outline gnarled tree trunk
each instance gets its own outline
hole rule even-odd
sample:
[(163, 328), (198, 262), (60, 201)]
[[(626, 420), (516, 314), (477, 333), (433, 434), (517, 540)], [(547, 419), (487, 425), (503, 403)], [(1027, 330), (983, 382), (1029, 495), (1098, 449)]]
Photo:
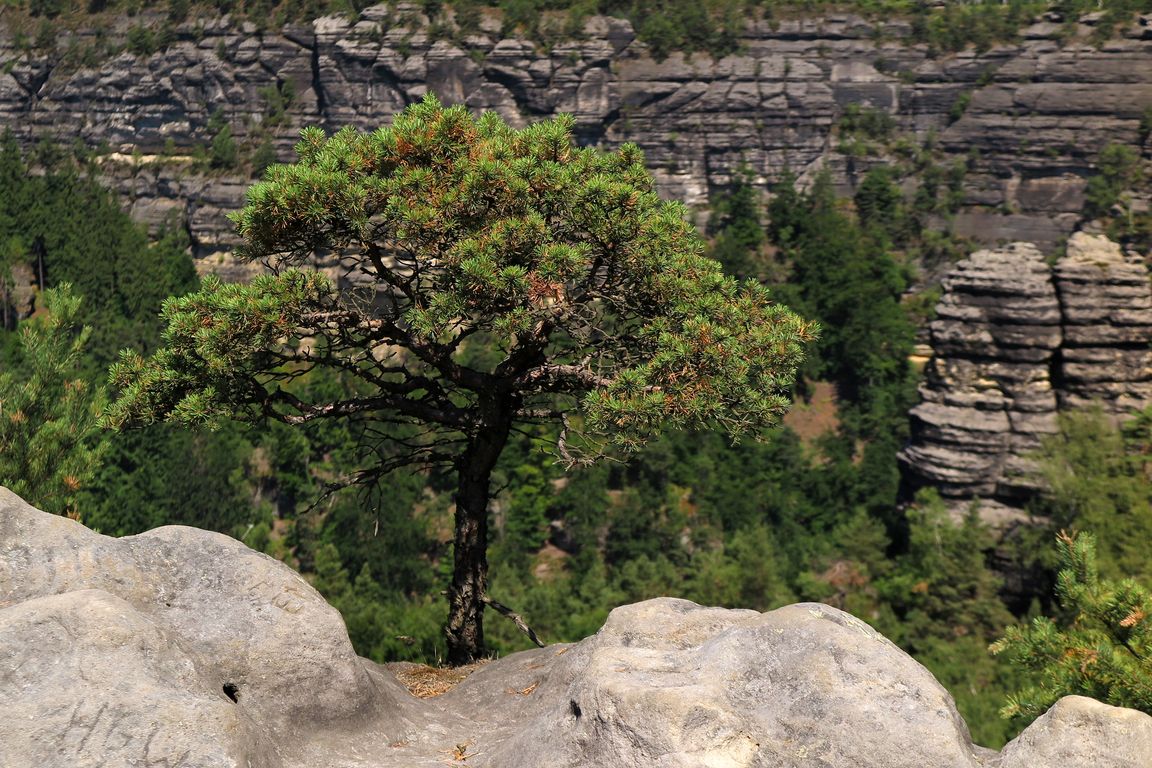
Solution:
[(512, 423), (512, 409), (507, 401), (494, 400), (483, 404), (481, 426), (471, 438), (468, 447), (457, 463), (458, 480), (456, 497), (453, 577), (449, 592), (449, 617), (445, 630), (448, 641), (448, 661), (453, 667), (469, 663), (484, 656), (483, 612), (487, 589), (488, 565), (486, 554), (488, 541), (488, 510), (491, 474), (507, 441)]

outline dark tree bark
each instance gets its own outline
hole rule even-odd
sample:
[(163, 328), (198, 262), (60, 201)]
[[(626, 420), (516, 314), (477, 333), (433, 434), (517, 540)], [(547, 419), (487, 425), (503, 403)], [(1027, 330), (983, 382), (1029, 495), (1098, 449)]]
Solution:
[(492, 472), (507, 441), (513, 420), (513, 410), (506, 398), (483, 402), (481, 424), (471, 438), (468, 446), (457, 464), (458, 483), (456, 497), (453, 580), (449, 591), (449, 617), (445, 630), (448, 642), (448, 662), (455, 667), (484, 657), (483, 612), (487, 589), (488, 565), (486, 556), (488, 540), (488, 507)]

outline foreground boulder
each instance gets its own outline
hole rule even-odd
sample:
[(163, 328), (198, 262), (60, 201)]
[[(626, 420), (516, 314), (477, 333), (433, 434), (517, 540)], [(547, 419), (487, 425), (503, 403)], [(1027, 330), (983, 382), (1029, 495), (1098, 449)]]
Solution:
[(340, 616), (294, 571), (226, 536), (176, 525), (121, 539), (99, 535), (71, 520), (38, 511), (0, 487), (0, 766), (19, 766), (150, 765), (179, 766), (279, 766), (308, 734), (358, 722), (398, 737), (406, 727), (396, 698), (408, 695), (398, 683), (374, 671), (355, 655)]
[(817, 604), (793, 605), (767, 613), (701, 607), (688, 601), (666, 598), (615, 609), (599, 634), (575, 646), (556, 663), (538, 691), (542, 703), (531, 722), (497, 751), (489, 764), (509, 768), (544, 766), (655, 766), (679, 768), (698, 766), (845, 766), (887, 768), (973, 767), (979, 764), (965, 726), (947, 692), (921, 665), (865, 624), (840, 610)]
[(387, 670), (354, 656), (340, 617), (315, 591), (284, 565), (222, 535), (173, 526), (118, 540), (95, 534), (77, 523), (37, 511), (0, 488), (0, 764), (6, 768), (110, 766), (257, 768), (415, 768), (453, 764), (498, 768), (730, 768), (747, 767), (1148, 768), (1152, 765), (1152, 717), (1077, 697), (1063, 699), (999, 754), (973, 745), (948, 693), (912, 658), (853, 616), (821, 604), (800, 604), (768, 612), (708, 608), (665, 597), (615, 609), (600, 633), (581, 642), (520, 653), (486, 665), (452, 691), (432, 700), (413, 699)]

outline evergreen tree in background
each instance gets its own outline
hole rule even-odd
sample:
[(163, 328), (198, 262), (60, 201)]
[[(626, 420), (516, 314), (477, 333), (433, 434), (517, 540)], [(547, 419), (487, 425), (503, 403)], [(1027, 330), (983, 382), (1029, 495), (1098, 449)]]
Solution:
[(1034, 510), (1050, 521), (1053, 531), (1065, 528), (1107, 533), (1098, 545), (1093, 546), (1098, 569), (1108, 578), (1130, 577), (1147, 582), (1152, 578), (1152, 563), (1148, 559), (1147, 543), (1152, 537), (1152, 490), (1148, 482), (1148, 453), (1152, 435), (1149, 430), (1150, 412), (1146, 411), (1122, 429), (1098, 407), (1062, 414), (1059, 419), (1060, 432), (1043, 441), (1038, 463), (1047, 489), (1034, 503)]
[(41, 509), (79, 519), (82, 513), (76, 499), (98, 469), (106, 444), (96, 419), (104, 403), (104, 393), (77, 375), (82, 353), (91, 329), (78, 323), (81, 299), (66, 285), (42, 293), (43, 309), (37, 317), (23, 324), (18, 338), (23, 362), (14, 370), (0, 372), (0, 483)]
[(720, 262), (728, 273), (740, 278), (762, 278), (761, 249), (767, 239), (760, 218), (760, 197), (754, 185), (754, 177), (750, 168), (744, 166), (734, 173), (732, 187), (724, 194), (718, 196), (709, 219), (707, 233), (714, 236), (710, 256)]
[(1102, 579), (1097, 566), (1095, 538), (1089, 534), (1074, 535), (1062, 532), (1058, 537), (1061, 565), (1056, 587), (1060, 611), (1056, 618), (1037, 617), (1028, 628), (1009, 627), (1004, 637), (991, 646), (993, 653), (1007, 655), (1013, 662), (1038, 671), (1041, 681), (1011, 696), (1002, 711), (1003, 716), (1031, 721), (1065, 695), (1085, 695), (1116, 706), (1133, 708), (1152, 714), (1152, 597), (1147, 588), (1131, 579), (1116, 581)]
[[(253, 446), (234, 429), (198, 434), (162, 426), (127, 434), (104, 434), (99, 440), (101, 450), (94, 452), (88, 442), (70, 437), (68, 419), (53, 415), (101, 392), (108, 366), (125, 346), (147, 353), (159, 342), (161, 325), (157, 316), (162, 298), (196, 288), (198, 281), (183, 235), (171, 227), (153, 240), (121, 208), (115, 197), (91, 177), (92, 169), (59, 149), (45, 144), (27, 161), (11, 134), (0, 139), (0, 301), (4, 306), (4, 328), (0, 330), (0, 358), (8, 393), (7, 415), (31, 414), (19, 427), (4, 419), (13, 441), (0, 459), (8, 468), (2, 480), (43, 508), (55, 512), (81, 511), (83, 523), (106, 534), (125, 535), (172, 523), (192, 524), (241, 536), (252, 523), (253, 506), (247, 492), (246, 463)], [(61, 467), (58, 475), (79, 488), (56, 494), (62, 503), (45, 500), (51, 484), (43, 486), (29, 462), (38, 453)], [(37, 449), (28, 436), (49, 428), (36, 422), (46, 417), (63, 436), (51, 452)], [(38, 392), (43, 408), (17, 408), (14, 394)], [(46, 302), (56, 302), (71, 318), (63, 322), (55, 310), (45, 312)], [(77, 416), (72, 421), (79, 431), (90, 430), (94, 424)], [(46, 324), (60, 324), (59, 337), (47, 338)], [(48, 379), (67, 384), (62, 393), (44, 385)], [(34, 318), (17, 322), (30, 306), (36, 308)], [(67, 284), (71, 287), (58, 296), (55, 287)], [(33, 348), (23, 340), (40, 339)]]
[[(450, 663), (466, 663), (485, 653), (482, 613), (488, 598), (488, 514), (492, 473), (515, 425), (580, 416), (583, 435), (598, 435), (627, 449), (640, 446), (668, 425), (715, 424), (737, 435), (774, 424), (788, 407), (787, 388), (814, 328), (780, 305), (758, 283), (739, 284), (701, 254), (702, 244), (680, 206), (659, 201), (636, 146), (609, 153), (573, 147), (568, 116), (515, 132), (493, 113), (474, 120), (463, 107), (444, 108), (430, 96), (375, 133), (304, 131), (297, 165), (273, 167), (237, 219), (247, 258), (264, 260), (275, 272), (243, 286), (207, 279), (199, 293), (165, 302), (165, 346), (150, 359), (128, 352), (112, 372), (121, 395), (108, 411), (107, 423), (118, 426), (164, 419), (202, 425), (229, 416), (302, 424), (327, 418), (400, 422), (409, 432), (381, 434), (378, 457), (349, 480), (368, 484), (400, 466), (450, 465), (456, 475), (454, 559), (447, 629)], [(292, 382), (316, 368), (334, 368), (354, 381), (353, 389), (338, 399), (314, 401)], [(318, 250), (334, 250), (349, 268), (340, 284), (305, 268)], [(578, 444), (562, 437), (559, 451), (571, 457)]]

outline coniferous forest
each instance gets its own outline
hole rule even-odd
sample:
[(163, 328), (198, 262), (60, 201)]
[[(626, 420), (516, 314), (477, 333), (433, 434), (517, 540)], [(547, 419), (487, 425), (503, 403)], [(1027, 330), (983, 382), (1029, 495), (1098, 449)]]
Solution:
[[(520, 614), (544, 642), (572, 641), (595, 632), (614, 606), (661, 595), (763, 611), (796, 601), (824, 601), (862, 618), (917, 658), (951, 691), (977, 742), (998, 748), (1062, 693), (1083, 693), (1152, 712), (1138, 681), (1152, 679), (1147, 663), (1152, 497), (1147, 477), (1151, 414), (1118, 428), (1093, 411), (1069, 415), (1038, 457), (1049, 489), (1031, 503), (1036, 523), (999, 542), (973, 511), (958, 522), (930, 490), (908, 498), (895, 456), (905, 441), (919, 373), (911, 361), (918, 326), (931, 314), (932, 290), (910, 293), (921, 264), (958, 258), (966, 244), (939, 241), (927, 222), (946, 202), (950, 171), (926, 164), (913, 172), (940, 194), (910, 200), (889, 167), (869, 170), (852, 198), (840, 198), (827, 177), (803, 188), (787, 175), (766, 197), (741, 175), (714, 202), (704, 232), (708, 252), (730, 275), (767, 284), (775, 299), (821, 327), (793, 386), (793, 410), (780, 427), (735, 441), (722, 431), (668, 430), (634, 453), (619, 452), (591, 466), (569, 466), (554, 451), (562, 425), (544, 423), (514, 430), (493, 473), (491, 595)], [(222, 531), (298, 569), (342, 613), (359, 654), (377, 660), (444, 661), (444, 589), (451, 577), (454, 484), (446, 472), (409, 468), (345, 490), (335, 490), (347, 469), (371, 461), (378, 431), (405, 427), (367, 422), (318, 421), (296, 426), (223, 420), (206, 430), (159, 423), (119, 432), (100, 427), (100, 413), (116, 396), (107, 373), (124, 348), (148, 356), (163, 344), (162, 302), (201, 286), (178, 221), (152, 237), (126, 215), (86, 153), (44, 144), (26, 152), (8, 135), (0, 146), (0, 481), (46, 511), (67, 515), (102, 533), (121, 537), (171, 523)], [(685, 49), (724, 53), (726, 29), (747, 10), (744, 3), (709, 4), (704, 24), (690, 15), (704, 6), (670, 3), (671, 13), (649, 13), (647, 3), (581, 6), (509, 0), (504, 11), (520, 26), (541, 33), (540, 14), (557, 10), (631, 14), (654, 51)], [(1034, 8), (1016, 3), (955, 7), (956, 24), (917, 27), (917, 34), (946, 50), (989, 43)], [(293, 384), (320, 399), (340, 399), (358, 387), (347, 375), (317, 368)], [(486, 626), (489, 651), (502, 655), (531, 646), (516, 624), (492, 614)], [(245, 4), (240, 12), (291, 17), (327, 10), (305, 3)], [(47, 0), (33, 3), (32, 18), (51, 19), (71, 11)], [(1068, 660), (1100, 657), (1098, 675)], [(763, 3), (761, 12), (784, 12), (790, 5)], [(1129, 5), (1109, 2), (1107, 12), (1130, 13)]]

